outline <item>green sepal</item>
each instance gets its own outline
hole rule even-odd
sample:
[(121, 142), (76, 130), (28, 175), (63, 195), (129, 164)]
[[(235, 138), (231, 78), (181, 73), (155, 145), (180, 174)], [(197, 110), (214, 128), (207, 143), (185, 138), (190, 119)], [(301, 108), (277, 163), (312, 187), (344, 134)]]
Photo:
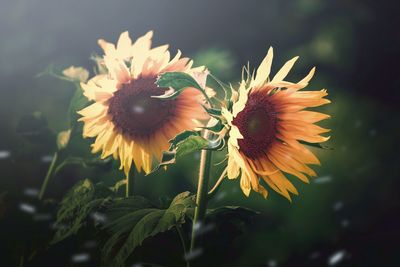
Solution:
[(222, 113), (221, 109), (214, 108), (210, 108), (203, 105), (202, 106), (204, 109), (210, 116), (218, 118), (219, 117), (223, 114)]
[(217, 133), (221, 131), (222, 131), (225, 126), (224, 125), (221, 121), (221, 120), (218, 119), (216, 123), (214, 125), (206, 127), (201, 127), (202, 129), (206, 129), (211, 131), (215, 133)]
[(333, 148), (323, 145), (320, 143), (312, 143), (301, 140), (299, 140), (300, 143), (305, 145), (321, 149), (328, 150), (333, 150)]

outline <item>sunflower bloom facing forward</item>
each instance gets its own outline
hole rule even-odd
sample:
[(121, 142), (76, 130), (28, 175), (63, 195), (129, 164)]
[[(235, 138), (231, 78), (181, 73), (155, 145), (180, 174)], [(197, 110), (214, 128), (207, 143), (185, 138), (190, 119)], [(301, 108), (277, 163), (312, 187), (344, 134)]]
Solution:
[(84, 121), (83, 136), (96, 138), (92, 146), (92, 153), (102, 152), (101, 157), (105, 158), (112, 155), (121, 162), (121, 167), (127, 175), (133, 161), (138, 171), (150, 172), (153, 159), (160, 160), (163, 151), (168, 149), (169, 145), (168, 141), (184, 130), (192, 130), (202, 125), (199, 121), (207, 118), (203, 108), (200, 103), (203, 99), (200, 92), (191, 88), (184, 91), (176, 98), (171, 100), (160, 100), (151, 96), (163, 95), (170, 88), (159, 88), (155, 83), (159, 75), (166, 72), (185, 72), (196, 77), (200, 77), (199, 84), (204, 84), (207, 72), (204, 67), (192, 68), (192, 61), (187, 58), (181, 58), (180, 50), (172, 60), (167, 45), (151, 48), (151, 40), (153, 33), (149, 32), (132, 43), (127, 32), (123, 32), (120, 37), (116, 46), (103, 40), (99, 40), (99, 45), (103, 48), (105, 54), (101, 61), (107, 69), (107, 73), (97, 75), (86, 83), (80, 83), (85, 96), (94, 103), (78, 112), (82, 117), (78, 120)]
[(329, 118), (329, 115), (307, 110), (307, 108), (315, 107), (330, 103), (330, 101), (324, 98), (327, 94), (326, 90), (314, 91), (299, 91), (307, 86), (315, 71), (314, 67), (307, 76), (298, 83), (292, 83), (284, 80), (298, 57), (288, 61), (271, 80), (269, 77), (274, 50), (270, 48), (267, 55), (253, 76), (241, 82), (238, 92), (234, 93), (232, 99), (233, 104), (231, 109), (222, 108), (222, 115), (226, 119), (229, 130), (228, 149), (228, 161), (227, 172), (228, 178), (233, 179), (240, 176), (240, 187), (247, 197), (250, 193), (251, 189), (261, 194), (266, 198), (268, 194), (267, 190), (261, 183), (261, 179), (272, 189), (290, 200), (290, 193), (298, 194), (296, 189), (284, 173), (294, 175), (304, 182), (308, 183), (308, 176), (316, 176), (316, 173), (308, 165), (313, 164), (320, 165), (320, 163), (316, 156), (302, 144), (302, 141), (310, 143), (321, 143), (330, 138), (319, 135), (330, 131), (314, 124), (319, 121)]

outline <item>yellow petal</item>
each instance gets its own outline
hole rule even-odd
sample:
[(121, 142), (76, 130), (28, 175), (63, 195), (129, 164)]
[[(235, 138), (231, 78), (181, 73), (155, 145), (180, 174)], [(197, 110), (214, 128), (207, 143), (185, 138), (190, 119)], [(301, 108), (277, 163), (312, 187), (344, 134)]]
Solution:
[(255, 80), (252, 82), (251, 87), (256, 86), (261, 86), (267, 79), (270, 73), (273, 57), (273, 49), (274, 48), (270, 47), (266, 56), (258, 68), (256, 74)]
[(293, 66), (296, 61), (297, 61), (298, 57), (297, 56), (292, 59), (286, 62), (284, 65), (278, 72), (271, 81), (271, 83), (283, 81), (283, 80), (287, 75)]
[(129, 36), (129, 35), (128, 31), (122, 32), (117, 43), (117, 49), (116, 47), (117, 53), (117, 55), (119, 59), (125, 59), (131, 56), (131, 52), (132, 42)]

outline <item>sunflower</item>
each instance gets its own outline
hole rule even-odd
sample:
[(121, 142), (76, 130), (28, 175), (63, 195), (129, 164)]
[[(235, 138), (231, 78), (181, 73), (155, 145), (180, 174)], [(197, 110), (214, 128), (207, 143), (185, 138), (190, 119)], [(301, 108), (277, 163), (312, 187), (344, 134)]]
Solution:
[(314, 74), (316, 68), (312, 68), (308, 75), (296, 84), (284, 80), (298, 58), (298, 56), (288, 61), (284, 65), (270, 81), (269, 77), (273, 56), (273, 51), (271, 47), (254, 75), (242, 79), (238, 91), (234, 91), (232, 98), (232, 108), (222, 108), (222, 114), (227, 123), (229, 137), (228, 142), (228, 155), (227, 174), (228, 178), (233, 179), (241, 175), (240, 182), (241, 189), (247, 197), (250, 193), (251, 189), (261, 194), (266, 198), (268, 194), (267, 190), (261, 183), (262, 179), (271, 188), (291, 201), (290, 193), (298, 194), (297, 190), (287, 178), (285, 173), (294, 175), (304, 182), (309, 183), (308, 176), (316, 176), (316, 173), (308, 166), (312, 164), (319, 165), (319, 160), (303, 143), (320, 143), (326, 141), (330, 138), (319, 135), (330, 131), (314, 124), (319, 121), (329, 118), (329, 115), (307, 110), (307, 108), (317, 107), (331, 102), (323, 97), (327, 96), (327, 90), (313, 91), (298, 91), (307, 86)]
[(102, 72), (85, 83), (81, 83), (84, 95), (94, 103), (78, 112), (82, 116), (79, 120), (84, 122), (83, 133), (84, 137), (96, 138), (92, 146), (92, 153), (97, 153), (101, 151), (101, 158), (112, 156), (121, 162), (120, 167), (127, 175), (131, 167), (133, 161), (138, 171), (150, 172), (153, 159), (160, 160), (163, 151), (168, 149), (169, 145), (168, 141), (183, 130), (192, 130), (203, 125), (200, 121), (207, 118), (200, 102), (203, 101), (199, 91), (190, 88), (182, 92), (177, 98), (170, 100), (163, 100), (152, 97), (162, 95), (170, 89), (157, 87), (155, 83), (159, 75), (168, 72), (184, 72), (193, 76), (199, 83), (204, 85), (207, 71), (204, 67), (192, 68), (192, 61), (188, 58), (182, 58), (179, 49), (175, 57), (171, 59), (167, 45), (151, 48), (152, 30), (132, 43), (127, 31), (121, 34), (116, 46), (101, 39), (98, 43), (104, 51), (104, 55), (100, 60), (106, 69), (107, 73)]

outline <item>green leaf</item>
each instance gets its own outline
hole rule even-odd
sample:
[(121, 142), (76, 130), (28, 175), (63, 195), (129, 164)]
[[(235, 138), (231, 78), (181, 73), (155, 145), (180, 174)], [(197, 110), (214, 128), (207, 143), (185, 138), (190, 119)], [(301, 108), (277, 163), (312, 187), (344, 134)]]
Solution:
[(197, 89), (199, 90), (203, 90), (203, 89), (192, 76), (186, 73), (182, 72), (167, 72), (160, 76), (156, 82), (158, 86), (167, 88), (171, 87), (177, 91), (179, 91), (188, 87), (192, 87)]
[(328, 150), (332, 150), (334, 149), (327, 146), (323, 145), (320, 143), (312, 143), (300, 140), (299, 142), (302, 144), (317, 148)]
[(167, 91), (164, 95), (156, 96), (152, 96), (153, 98), (166, 99), (173, 99), (179, 96), (182, 91), (187, 88), (195, 88), (203, 93), (203, 95), (207, 96), (204, 88), (200, 85), (198, 83), (192, 76), (186, 73), (182, 72), (167, 72), (158, 77), (156, 83), (159, 87), (168, 88), (173, 88), (173, 91)]
[(207, 148), (208, 148), (209, 141), (200, 136), (194, 136), (192, 135), (187, 138), (176, 145), (176, 157), (177, 159), (191, 153)]
[[(185, 221), (186, 211), (194, 208), (195, 204), (194, 196), (188, 192), (184, 192), (175, 197), (167, 209), (151, 208), (138, 209), (137, 207), (130, 207), (131, 211), (124, 210), (125, 215), (113, 221), (106, 225), (106, 229), (112, 233), (111, 237), (106, 243), (103, 250), (103, 260), (106, 266), (123, 266), (128, 258), (138, 246), (140, 246), (144, 240), (148, 238), (169, 230), (174, 227), (182, 225)], [(111, 208), (111, 210), (119, 207), (120, 203), (116, 203), (116, 206)]]
[(200, 136), (199, 132), (193, 131), (185, 131), (181, 133), (180, 133), (173, 138), (174, 139), (169, 140), (170, 145), (171, 143), (171, 148), (175, 148), (177, 144), (183, 141), (190, 136)]
[(57, 230), (50, 244), (54, 244), (63, 240), (68, 237), (77, 233), (80, 229), (86, 225), (89, 215), (106, 205), (110, 200), (109, 196), (113, 193), (102, 185), (95, 185), (88, 179), (85, 180), (78, 182), (66, 195), (60, 203), (60, 208), (57, 214), (57, 218), (55, 224)]
[(174, 139), (170, 140), (171, 146), (169, 151), (164, 151), (160, 162), (156, 168), (152, 172), (156, 171), (161, 167), (170, 165), (175, 164), (178, 159), (183, 157), (191, 153), (204, 149), (210, 148), (208, 140), (201, 137), (198, 133), (186, 131), (179, 135)]

